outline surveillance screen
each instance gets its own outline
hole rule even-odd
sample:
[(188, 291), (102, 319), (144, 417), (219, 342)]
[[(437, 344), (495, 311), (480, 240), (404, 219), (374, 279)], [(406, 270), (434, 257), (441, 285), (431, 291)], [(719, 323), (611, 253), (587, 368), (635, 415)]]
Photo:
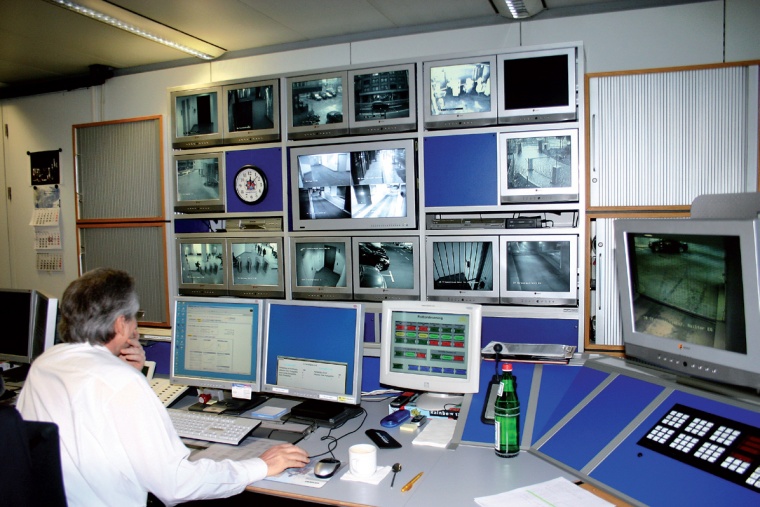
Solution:
[(180, 243), (181, 265), (181, 280), (183, 284), (224, 284), (223, 258), (223, 247), (222, 243)]
[(220, 195), (219, 184), (219, 161), (217, 157), (185, 159), (176, 161), (177, 177), (177, 202), (219, 199)]
[(432, 256), (433, 274), (433, 289), (440, 290), (490, 291), (494, 289), (493, 254), (493, 243), (486, 241), (476, 241), (470, 242), (465, 241), (461, 242), (437, 242), (433, 244)]
[(510, 291), (541, 292), (569, 292), (571, 288), (570, 241), (557, 241), (531, 240), (529, 241), (508, 241), (506, 254), (507, 270), (506, 289)]
[(218, 116), (217, 93), (213, 92), (188, 95), (175, 97), (175, 123), (176, 129), (175, 134), (177, 138), (189, 136), (215, 133), (219, 132), (219, 125), (216, 124)]
[(535, 137), (530, 136), (511, 138), (507, 138), (507, 185), (509, 189), (528, 188), (566, 188), (572, 186), (572, 140), (570, 135), (559, 135), (555, 136)]
[(231, 248), (233, 262), (232, 277), (233, 285), (278, 286), (279, 257), (278, 246), (276, 242), (251, 242), (249, 243), (232, 243)]
[(360, 121), (397, 118), (406, 118), (410, 117), (409, 84), (409, 72), (405, 70), (395, 70), (383, 72), (354, 75), (354, 90), (355, 120)]
[(413, 289), (415, 278), (413, 256), (414, 243), (409, 242), (359, 242), (359, 286), (363, 288), (382, 288)]
[(339, 77), (299, 81), (294, 81), (291, 88), (292, 98), (292, 126), (303, 126), (324, 125), (334, 123), (342, 123), (344, 114), (342, 97), (343, 91), (343, 79)]
[(430, 101), (431, 113), (435, 116), (439, 115), (481, 113), (491, 111), (491, 71), (489, 62), (467, 63), (434, 67), (430, 67)]
[(237, 132), (273, 128), (274, 124), (273, 119), (275, 113), (274, 109), (273, 84), (263, 86), (254, 86), (236, 89), (227, 91), (228, 123), (229, 132)]
[(333, 243), (317, 242), (300, 242), (295, 245), (296, 283), (297, 287), (347, 287), (346, 258), (346, 244), (342, 242)]

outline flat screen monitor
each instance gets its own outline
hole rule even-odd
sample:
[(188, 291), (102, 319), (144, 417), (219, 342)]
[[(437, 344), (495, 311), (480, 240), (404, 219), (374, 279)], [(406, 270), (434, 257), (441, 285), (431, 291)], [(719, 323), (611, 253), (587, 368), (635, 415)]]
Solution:
[(263, 365), (263, 391), (279, 395), (311, 400), (357, 406), (361, 400), (361, 390), (364, 316), (362, 304), (356, 303), (285, 301), (268, 300), (265, 307)]
[(544, 306), (577, 306), (577, 251), (578, 237), (574, 235), (511, 235), (501, 237), (500, 242), (500, 300), (501, 304)]
[(259, 392), (261, 385), (261, 373), (260, 369), (262, 342), (261, 337), (263, 314), (263, 304), (261, 300), (224, 298), (198, 298), (176, 297), (175, 302), (174, 323), (171, 347), (171, 364), (170, 379), (172, 383), (198, 387), (222, 389), (245, 392)]
[(398, 236), (396, 237), (353, 237), (352, 242), (353, 262), (354, 299), (366, 301), (380, 301), (388, 299), (419, 299), (420, 291), (419, 237)]
[(347, 135), (349, 131), (348, 113), (347, 76), (347, 71), (342, 71), (288, 78), (286, 94), (287, 94), (289, 119), (288, 132), (288, 139), (317, 139)]
[(229, 295), (239, 297), (284, 298), (285, 292), (283, 266), (283, 240), (281, 236), (275, 237), (258, 236), (243, 238), (227, 238), (227, 255), (226, 264), (231, 267), (231, 276), (229, 280), (228, 291)]
[(290, 153), (291, 186), (293, 209), (293, 231), (416, 229), (416, 162), (415, 144), (413, 140), (386, 140), (386, 141), (291, 148)]
[(686, 219), (628, 219), (615, 221), (615, 258), (621, 306), (622, 334), (626, 357), (685, 377), (696, 377), (717, 383), (749, 388), (756, 394), (760, 387), (760, 314), (758, 258), (760, 251), (760, 227), (758, 220)]
[(279, 79), (268, 80), (236, 84), (225, 85), (222, 89), (222, 96), (224, 100), (223, 132), (225, 144), (247, 144), (276, 141), (280, 140), (280, 132), (279, 117), (280, 113), (279, 100)]
[(500, 85), (498, 91), (498, 119), (500, 124), (518, 124), (555, 122), (577, 120), (576, 47), (570, 47), (503, 54), (498, 56), (498, 64)]
[(58, 311), (58, 299), (49, 297), (41, 291), (18, 289), (0, 289), (0, 314), (2, 318), (4, 327), (0, 343), (0, 360), (17, 363), (29, 364), (46, 349), (54, 344), (56, 332), (56, 323)]
[(423, 115), (425, 129), (445, 129), (493, 125), (497, 123), (496, 68), (496, 55), (489, 55), (428, 62), (423, 62), (423, 98), (424, 106)]
[(291, 288), (293, 299), (352, 299), (352, 277), (351, 240), (347, 237), (291, 237)]
[(416, 100), (416, 77), (414, 64), (399, 65), (369, 69), (354, 70), (348, 71), (349, 97), (349, 128), (351, 134), (380, 134), (416, 130), (417, 123)]
[(502, 204), (552, 202), (571, 202), (579, 200), (578, 133), (576, 129), (511, 132), (499, 134), (500, 198)]
[(462, 394), (475, 393), (479, 391), (482, 310), (478, 304), (422, 301), (383, 301), (382, 309), (380, 365), (380, 383), (407, 390), (420, 391), (424, 393), (416, 402), (417, 407), (428, 410), (445, 410), (462, 403)]
[(174, 182), (175, 186), (174, 201), (174, 211), (181, 213), (200, 213), (225, 212), (225, 158), (222, 152), (208, 152), (204, 153), (183, 154), (174, 156)]
[(223, 144), (222, 115), (222, 90), (220, 86), (208, 86), (171, 92), (170, 96), (172, 120), (172, 148), (181, 149), (204, 148)]
[(433, 301), (443, 301), (488, 304), (499, 304), (499, 236), (427, 236), (426, 243), (427, 299)]
[(188, 235), (176, 235), (176, 245), (178, 274), (178, 291), (180, 295), (189, 296), (228, 296), (228, 284), (229, 276), (226, 250), (227, 246), (226, 240), (222, 237), (210, 235), (186, 234)]

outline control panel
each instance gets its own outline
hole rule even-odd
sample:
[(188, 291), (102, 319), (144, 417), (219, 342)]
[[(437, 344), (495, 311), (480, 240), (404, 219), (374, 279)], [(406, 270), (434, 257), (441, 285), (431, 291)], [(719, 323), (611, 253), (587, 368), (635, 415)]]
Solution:
[(676, 403), (639, 441), (639, 445), (760, 493), (760, 429), (745, 424)]

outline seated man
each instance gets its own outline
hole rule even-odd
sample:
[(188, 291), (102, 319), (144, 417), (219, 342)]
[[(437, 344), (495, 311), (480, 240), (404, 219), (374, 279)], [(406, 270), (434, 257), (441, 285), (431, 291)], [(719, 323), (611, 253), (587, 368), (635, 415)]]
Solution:
[(100, 268), (86, 273), (69, 285), (61, 301), (59, 332), (63, 342), (49, 349), (33, 362), (16, 406), (25, 419), (54, 422), (59, 426), (64, 484), (69, 506), (120, 505), (145, 506), (149, 491), (168, 505), (190, 500), (227, 497), (241, 492), (248, 484), (279, 473), (290, 467), (304, 467), (308, 462), (307, 452), (288, 443), (274, 446), (258, 457), (239, 461), (189, 460), (190, 451), (179, 438), (164, 407), (141, 372), (146, 357), (138, 339), (136, 316), (139, 306), (134, 280), (124, 271)]

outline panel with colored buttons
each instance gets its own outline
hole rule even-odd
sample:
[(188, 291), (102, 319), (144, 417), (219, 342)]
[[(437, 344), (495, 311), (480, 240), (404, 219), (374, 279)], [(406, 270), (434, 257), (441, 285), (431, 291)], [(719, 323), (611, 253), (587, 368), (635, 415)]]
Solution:
[(656, 423), (637, 444), (760, 493), (760, 429), (758, 428), (679, 404), (675, 404), (661, 420)]

